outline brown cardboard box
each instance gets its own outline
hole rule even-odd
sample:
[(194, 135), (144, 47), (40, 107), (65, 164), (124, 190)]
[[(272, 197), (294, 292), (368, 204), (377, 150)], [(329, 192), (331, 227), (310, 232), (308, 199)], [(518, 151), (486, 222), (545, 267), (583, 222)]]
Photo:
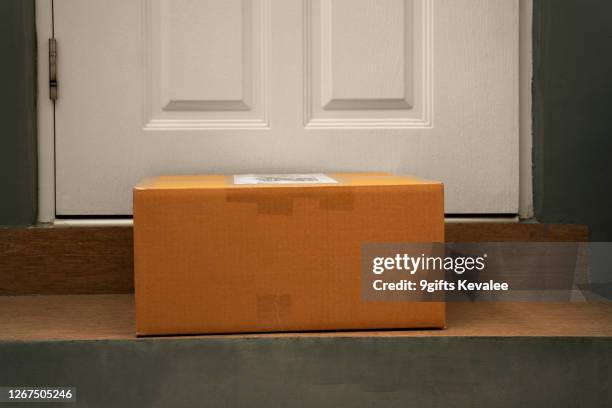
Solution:
[(445, 303), (362, 302), (360, 288), (360, 248), (362, 243), (389, 242), (444, 242), (443, 184), (405, 176), (396, 176), (383, 173), (358, 174), (329, 174), (338, 184), (235, 185), (233, 177), (220, 175), (160, 177), (143, 181), (134, 189), (134, 237), (137, 334), (143, 335), (402, 328), (440, 328), (445, 326)]

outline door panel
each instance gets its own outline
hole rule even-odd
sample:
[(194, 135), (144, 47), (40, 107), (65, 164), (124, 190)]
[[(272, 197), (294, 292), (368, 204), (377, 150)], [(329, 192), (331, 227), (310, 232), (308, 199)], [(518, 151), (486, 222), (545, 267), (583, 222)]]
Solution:
[(517, 213), (518, 198), (518, 0), (55, 0), (55, 33), (59, 46), (60, 99), (56, 103), (56, 210), (59, 215), (131, 214), (131, 187), (142, 177), (162, 174), (363, 171), (389, 171), (412, 174), (445, 181), (447, 213)]
[(306, 128), (418, 128), (425, 129), (431, 127), (432, 2), (416, 0), (332, 0), (307, 0), (305, 44), (306, 54), (305, 74), (308, 81), (305, 104), (309, 110), (306, 115)]
[(264, 95), (266, 91), (269, 60), (266, 55), (269, 38), (268, 0), (155, 0), (144, 2), (145, 78), (145, 98), (143, 102), (147, 108), (144, 129), (202, 129), (267, 127), (267, 120)]

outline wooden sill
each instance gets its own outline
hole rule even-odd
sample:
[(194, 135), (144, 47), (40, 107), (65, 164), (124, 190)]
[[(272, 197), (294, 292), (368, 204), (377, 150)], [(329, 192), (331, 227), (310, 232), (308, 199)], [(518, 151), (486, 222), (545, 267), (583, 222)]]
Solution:
[[(133, 292), (132, 227), (35, 227), (31, 228), (0, 228), (0, 295), (51, 294), (116, 294)], [(584, 242), (588, 240), (588, 230), (585, 226), (558, 224), (459, 223), (448, 223), (445, 233), (447, 242)]]
[[(203, 339), (222, 338), (335, 337), (569, 337), (612, 337), (612, 303), (448, 303), (448, 328), (443, 330), (366, 331), (354, 332), (285, 333), (197, 336)], [(43, 296), (0, 296), (0, 342), (13, 341), (67, 340), (87, 340), (136, 339), (134, 332), (134, 299), (132, 294), (119, 295), (65, 295)]]

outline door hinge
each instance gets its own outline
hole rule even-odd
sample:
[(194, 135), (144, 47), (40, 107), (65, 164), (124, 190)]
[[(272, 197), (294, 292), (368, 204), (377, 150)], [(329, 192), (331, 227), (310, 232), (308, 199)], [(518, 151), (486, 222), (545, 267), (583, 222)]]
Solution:
[(54, 101), (58, 99), (58, 92), (57, 69), (57, 41), (52, 37), (49, 41), (49, 91), (50, 99)]

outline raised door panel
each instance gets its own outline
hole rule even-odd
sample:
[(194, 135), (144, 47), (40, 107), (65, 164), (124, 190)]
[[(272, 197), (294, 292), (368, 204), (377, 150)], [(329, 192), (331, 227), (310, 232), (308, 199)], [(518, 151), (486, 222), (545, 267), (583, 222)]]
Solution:
[(268, 25), (268, 0), (143, 0), (145, 65), (144, 83), (145, 129), (174, 129), (178, 128), (199, 129), (267, 127), (267, 109)]
[(307, 77), (305, 93), (306, 97), (306, 126), (318, 128), (426, 128), (431, 126), (433, 103), (431, 92), (432, 70), (432, 5), (430, 0), (306, 0), (305, 47), (306, 51), (305, 70)]

